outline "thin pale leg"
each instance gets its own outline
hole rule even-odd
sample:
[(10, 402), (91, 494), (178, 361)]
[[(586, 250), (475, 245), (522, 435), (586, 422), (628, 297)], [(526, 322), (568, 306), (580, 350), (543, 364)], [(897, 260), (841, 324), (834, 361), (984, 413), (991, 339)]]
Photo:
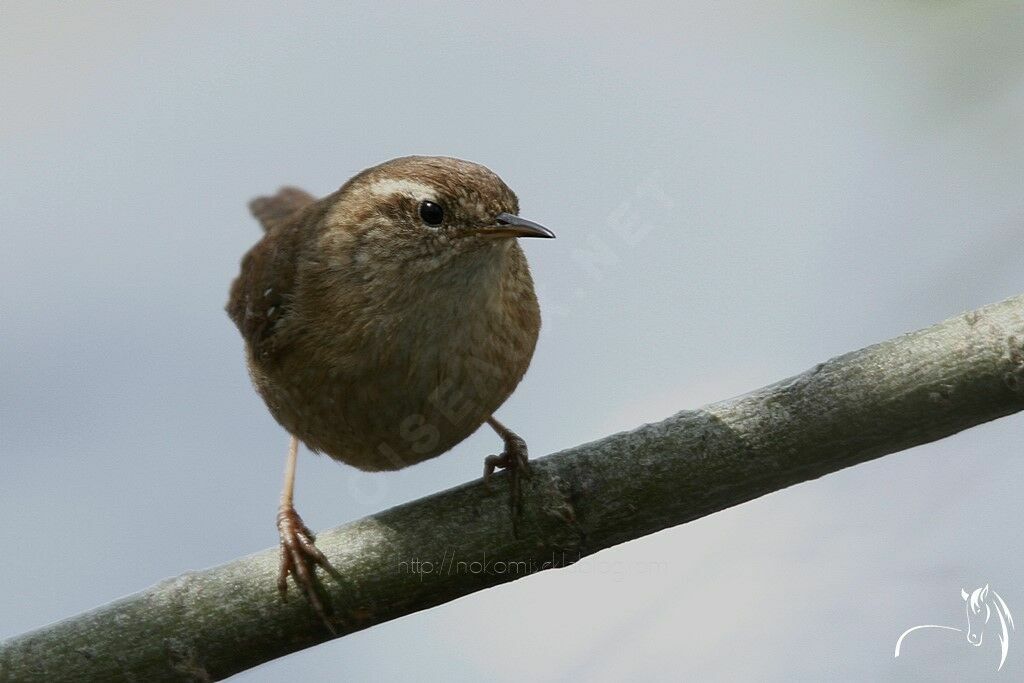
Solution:
[(288, 586), (287, 579), (291, 576), (316, 613), (331, 632), (335, 633), (320, 595), (314, 570), (318, 565), (340, 582), (344, 581), (340, 574), (315, 545), (315, 536), (304, 523), (294, 508), (293, 499), (298, 447), (298, 438), (292, 437), (286, 462), (284, 482), (277, 517), (280, 542), (280, 564), (277, 586), (282, 599), (286, 599)]
[(486, 421), (504, 441), (504, 451), (499, 455), (490, 455), (485, 458), (483, 479), (485, 485), (489, 486), (491, 476), (496, 469), (508, 469), (510, 478), (511, 496), (513, 516), (517, 515), (520, 495), (520, 486), (521, 478), (529, 478), (531, 474), (527, 446), (524, 440), (513, 432), (492, 416)]

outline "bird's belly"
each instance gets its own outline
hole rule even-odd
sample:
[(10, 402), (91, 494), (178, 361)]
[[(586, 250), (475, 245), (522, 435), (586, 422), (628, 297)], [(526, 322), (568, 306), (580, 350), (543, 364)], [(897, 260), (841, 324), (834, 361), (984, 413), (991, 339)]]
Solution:
[(311, 448), (363, 470), (396, 470), (446, 452), (473, 432), (508, 398), (527, 368), (535, 339), (519, 339), (501, 333), (484, 344), (410, 344), (389, 354), (374, 353), (376, 362), (366, 367), (366, 348), (355, 350), (361, 363), (339, 363), (338, 353), (295, 353), (293, 361), (281, 363), (272, 381), (260, 382), (259, 370), (254, 367), (253, 376), (277, 421)]

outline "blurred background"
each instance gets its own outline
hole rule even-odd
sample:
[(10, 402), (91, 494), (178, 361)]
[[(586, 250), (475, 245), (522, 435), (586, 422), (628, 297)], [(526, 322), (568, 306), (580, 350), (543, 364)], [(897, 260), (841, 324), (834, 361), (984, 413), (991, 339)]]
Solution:
[[(222, 310), (241, 255), (261, 234), (245, 203), (286, 183), (325, 195), (365, 166), (410, 153), (452, 155), (491, 166), (520, 196), (523, 214), (554, 229), (558, 240), (525, 242), (546, 319), (532, 368), (498, 416), (525, 437), (535, 457), (759, 387), (832, 357), (1024, 291), (1024, 7), (1014, 2), (771, 3), (518, 3), (514, 8), (448, 3), (112, 3), (4, 2), (0, 8), (0, 573), (0, 637), (8, 637), (99, 605), (187, 570), (207, 567), (277, 544), (274, 521), (287, 440), (248, 383), (240, 336)], [(851, 680), (1022, 679), (1024, 645), (1012, 643), (1001, 673), (995, 641), (976, 649), (952, 631), (910, 637), (894, 661), (895, 638), (916, 624), (965, 625), (960, 590), (988, 584), (1024, 616), (1022, 416), (1013, 416), (935, 443), (828, 476), (598, 554), (562, 571), (545, 572), (285, 658), (238, 676), (237, 681), (368, 679), (468, 680)], [(302, 451), (296, 506), (313, 528), (327, 528), (474, 478), (498, 441), (485, 428), (445, 456), (398, 473), (366, 474)]]

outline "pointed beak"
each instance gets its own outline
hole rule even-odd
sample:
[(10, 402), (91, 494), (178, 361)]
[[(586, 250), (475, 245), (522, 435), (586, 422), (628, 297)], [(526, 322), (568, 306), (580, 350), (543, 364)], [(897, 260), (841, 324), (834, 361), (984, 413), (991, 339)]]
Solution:
[(539, 224), (509, 213), (501, 213), (496, 216), (496, 225), (483, 228), (474, 233), (482, 237), (525, 237), (554, 238), (555, 236), (553, 232)]

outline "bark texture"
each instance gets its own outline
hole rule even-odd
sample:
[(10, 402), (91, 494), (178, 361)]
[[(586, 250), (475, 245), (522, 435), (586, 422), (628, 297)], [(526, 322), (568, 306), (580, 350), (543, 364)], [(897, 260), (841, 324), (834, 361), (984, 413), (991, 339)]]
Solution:
[[(490, 490), (475, 481), (318, 534), (318, 545), (347, 579), (347, 586), (323, 580), (334, 608), (338, 636), (419, 611), (534, 572), (567, 564), (600, 550), (886, 454), (932, 441), (1024, 408), (1024, 294), (953, 318), (938, 325), (829, 360), (803, 373), (755, 391), (534, 460), (532, 478), (524, 482), (518, 524), (510, 523), (507, 478), (497, 475)], [(215, 680), (333, 638), (292, 587), (287, 603), (276, 594), (277, 551), (275, 547), (208, 570), (187, 573), (97, 609), (0, 643), (0, 681), (126, 680)]]

